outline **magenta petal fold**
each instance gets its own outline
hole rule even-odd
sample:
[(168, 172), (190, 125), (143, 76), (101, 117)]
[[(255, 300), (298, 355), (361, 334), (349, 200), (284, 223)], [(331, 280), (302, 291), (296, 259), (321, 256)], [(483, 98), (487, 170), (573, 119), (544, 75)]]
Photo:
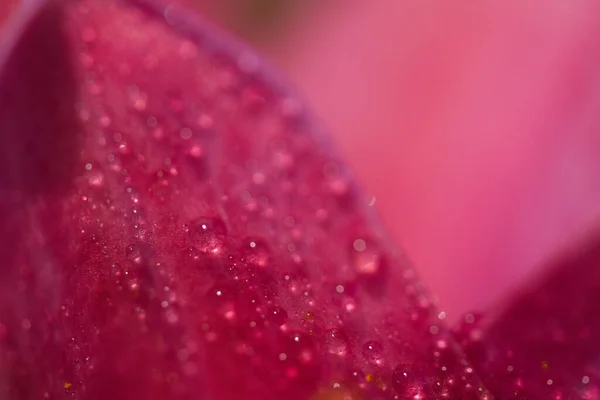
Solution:
[(494, 316), (478, 320), (469, 315), (459, 332), (460, 341), (489, 389), (500, 399), (584, 399), (588, 400), (600, 398), (600, 370), (598, 361), (600, 353), (600, 237), (597, 232), (550, 263), (547, 268), (549, 272), (523, 290)]
[(394, 247), (302, 100), (284, 85), (256, 54), (174, 5), (112, 0), (86, 0), (29, 4), (10, 29), (0, 79), (0, 213), (3, 223), (0, 233), (0, 397), (11, 399), (230, 399), (349, 400), (448, 398), (452, 399), (491, 398), (460, 351), (402, 254)]

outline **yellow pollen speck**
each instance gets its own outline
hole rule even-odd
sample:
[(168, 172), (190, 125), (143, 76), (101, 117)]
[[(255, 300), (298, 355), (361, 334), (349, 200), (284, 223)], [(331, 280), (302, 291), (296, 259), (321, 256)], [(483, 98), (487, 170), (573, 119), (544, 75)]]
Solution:
[(374, 375), (372, 373), (368, 373), (365, 378), (366, 381), (370, 383), (371, 382), (374, 380)]
[(310, 312), (305, 312), (304, 315), (304, 321), (308, 323), (310, 323), (314, 322), (314, 315)]
[(346, 388), (335, 388), (329, 387), (320, 389), (310, 400), (364, 400), (354, 392)]
[(70, 382), (65, 382), (64, 384), (64, 388), (67, 389), (69, 389), (72, 385), (72, 383)]
[(547, 370), (549, 367), (549, 363), (548, 361), (544, 361), (541, 363), (541, 367), (543, 370)]

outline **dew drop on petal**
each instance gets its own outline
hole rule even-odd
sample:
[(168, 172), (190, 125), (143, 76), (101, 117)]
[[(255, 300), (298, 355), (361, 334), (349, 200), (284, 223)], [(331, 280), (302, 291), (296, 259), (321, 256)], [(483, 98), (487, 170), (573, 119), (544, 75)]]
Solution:
[(189, 227), (189, 237), (194, 247), (198, 248), (201, 252), (211, 254), (219, 254), (223, 252), (225, 238), (227, 234), (227, 229), (224, 223), (221, 219), (217, 218), (203, 217), (192, 222)]
[(262, 239), (255, 238), (245, 239), (240, 250), (240, 254), (249, 267), (263, 269), (269, 267), (271, 260), (271, 253), (268, 247)]
[(379, 297), (386, 293), (389, 280), (388, 264), (386, 259), (378, 244), (369, 239), (358, 238), (351, 243), (349, 256), (351, 264), (359, 277), (358, 282), (369, 294)]
[(419, 398), (417, 396), (422, 392), (422, 384), (415, 373), (407, 366), (401, 364), (395, 368), (392, 374), (392, 386), (396, 392), (400, 395), (402, 399), (406, 399)]
[(283, 308), (279, 307), (271, 307), (268, 311), (266, 316), (268, 321), (274, 325), (277, 326), (281, 326), (285, 324), (288, 318), (288, 314)]
[(348, 350), (348, 340), (345, 334), (342, 330), (338, 329), (333, 329), (326, 332), (324, 339), (324, 347), (329, 353), (334, 354), (341, 356), (345, 355)]
[(381, 262), (381, 257), (377, 250), (372, 246), (368, 245), (366, 241), (362, 239), (356, 239), (353, 243), (351, 256), (353, 261), (353, 265), (358, 273), (366, 275), (375, 275), (379, 270)]
[(142, 255), (140, 249), (137, 245), (133, 244), (127, 247), (125, 252), (128, 259), (136, 263), (140, 263), (142, 259)]
[(381, 343), (377, 341), (369, 341), (364, 344), (362, 349), (362, 353), (365, 359), (371, 362), (378, 364), (382, 363), (383, 351), (383, 347)]
[(104, 184), (104, 175), (101, 171), (93, 170), (95, 171), (91, 171), (87, 174), (88, 180), (88, 182), (91, 187), (102, 187)]

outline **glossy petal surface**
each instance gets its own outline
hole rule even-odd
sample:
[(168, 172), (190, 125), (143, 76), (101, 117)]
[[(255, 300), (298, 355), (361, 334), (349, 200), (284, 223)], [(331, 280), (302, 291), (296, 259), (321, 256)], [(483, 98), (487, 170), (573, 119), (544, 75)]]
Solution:
[(11, 399), (282, 399), (299, 400), (439, 398), (480, 398), (488, 396), (462, 355), (401, 254), (394, 249), (344, 167), (323, 138), (323, 132), (294, 93), (284, 87), (256, 55), (177, 8), (117, 1), (86, 0), (45, 6), (29, 19), (7, 58), (0, 77), (1, 167), (2, 254), (0, 320), (0, 393)]

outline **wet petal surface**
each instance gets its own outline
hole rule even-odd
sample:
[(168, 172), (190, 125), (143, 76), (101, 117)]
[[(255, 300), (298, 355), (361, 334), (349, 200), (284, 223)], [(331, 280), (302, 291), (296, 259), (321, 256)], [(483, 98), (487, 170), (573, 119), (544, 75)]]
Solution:
[(598, 304), (600, 293), (600, 240), (597, 233), (581, 244), (572, 248), (549, 266), (550, 273), (542, 277), (517, 296), (494, 317), (484, 318), (468, 315), (458, 335), (469, 356), (488, 387), (498, 398), (525, 399), (597, 399), (600, 395), (598, 360), (600, 352), (600, 317), (598, 311)]
[(128, 398), (161, 399), (332, 399), (481, 398), (489, 397), (461, 353), (403, 257), (390, 242), (347, 171), (333, 152), (302, 100), (282, 85), (255, 54), (223, 37), (177, 8), (116, 1), (88, 0), (42, 7), (24, 27), (0, 75), (0, 116), (2, 148), (1, 211), (5, 223), (0, 250), (6, 266), (2, 269), (0, 315), (0, 393), (14, 399), (124, 399)]

